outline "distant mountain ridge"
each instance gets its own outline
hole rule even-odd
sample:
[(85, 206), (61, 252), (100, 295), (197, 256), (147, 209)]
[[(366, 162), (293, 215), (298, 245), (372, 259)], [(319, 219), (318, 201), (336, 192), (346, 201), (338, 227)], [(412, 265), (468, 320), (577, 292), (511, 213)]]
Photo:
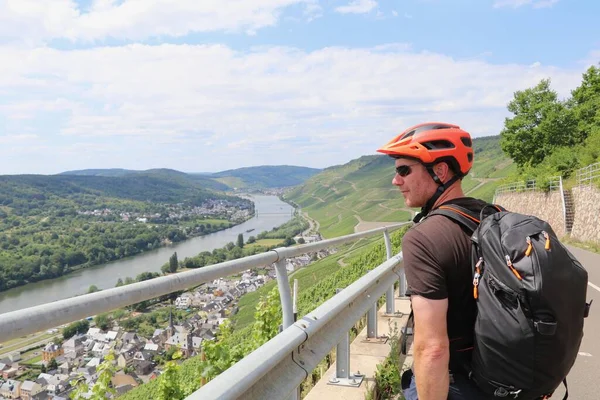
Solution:
[(295, 186), (302, 183), (307, 179), (321, 171), (321, 169), (284, 165), (276, 166), (263, 166), (247, 167), (214, 173), (188, 173), (166, 168), (143, 170), (133, 170), (116, 168), (108, 169), (90, 169), (67, 171), (57, 174), (61, 176), (96, 176), (121, 178), (126, 177), (138, 177), (142, 176), (175, 179), (182, 183), (186, 181), (202, 184), (204, 188), (213, 190), (224, 191), (232, 189), (264, 189)]
[(302, 183), (308, 179), (321, 171), (320, 169), (285, 165), (279, 165), (277, 166), (266, 166), (248, 167), (224, 171), (208, 175), (211, 177), (230, 186), (234, 185), (239, 188), (265, 188), (286, 187), (295, 186)]

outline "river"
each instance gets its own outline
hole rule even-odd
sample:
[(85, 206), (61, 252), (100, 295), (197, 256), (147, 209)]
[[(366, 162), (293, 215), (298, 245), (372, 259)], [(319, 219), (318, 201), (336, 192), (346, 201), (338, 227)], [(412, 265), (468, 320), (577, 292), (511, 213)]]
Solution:
[[(0, 292), (0, 314), (51, 302), (86, 293), (91, 285), (95, 285), (101, 289), (113, 288), (120, 277), (123, 281), (127, 277), (134, 278), (142, 272), (159, 272), (162, 265), (168, 261), (173, 252), (177, 252), (178, 259), (182, 260), (186, 257), (194, 256), (203, 251), (208, 251), (225, 246), (229, 242), (236, 242), (238, 234), (242, 233), (245, 241), (249, 236), (255, 236), (264, 231), (268, 231), (292, 219), (293, 207), (274, 196), (254, 195), (250, 197), (254, 201), (257, 216), (243, 223), (227, 229), (150, 251), (128, 258), (88, 268), (82, 269), (59, 278), (37, 282), (14, 288), (4, 292)], [(247, 234), (248, 229), (255, 229)]]

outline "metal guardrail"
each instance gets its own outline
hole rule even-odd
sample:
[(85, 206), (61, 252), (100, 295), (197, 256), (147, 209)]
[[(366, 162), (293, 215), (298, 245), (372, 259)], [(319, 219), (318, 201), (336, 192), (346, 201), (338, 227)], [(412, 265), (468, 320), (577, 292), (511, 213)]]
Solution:
[(529, 191), (536, 190), (536, 180), (529, 180), (525, 182), (516, 182), (503, 185), (497, 187), (496, 191), (496, 195), (504, 193), (516, 192)]
[[(494, 198), (500, 194), (507, 193), (521, 192), (541, 190), (536, 180), (528, 180), (526, 181), (520, 181), (498, 186), (495, 192)], [(561, 187), (562, 176), (554, 176), (548, 178), (548, 187), (550, 191), (555, 191), (562, 190)]]
[(1, 314), (0, 319), (0, 338), (6, 341), (29, 334), (38, 332), (78, 320), (181, 290), (185, 290), (216, 279), (242, 272), (250, 268), (275, 263), (283, 311), (284, 328), (293, 324), (293, 308), (288, 276), (285, 267), (285, 259), (335, 246), (377, 234), (397, 229), (407, 223), (402, 223), (336, 238), (298, 246), (275, 249), (264, 253), (200, 268), (196, 270), (183, 272), (89, 294)]
[(577, 181), (578, 186), (592, 185), (593, 182), (600, 180), (600, 162), (598, 162), (587, 166), (576, 171), (576, 175)]
[(297, 398), (297, 388), (302, 382), (350, 329), (399, 278), (402, 265), (402, 253), (392, 257), (378, 267), (356, 281), (303, 318), (292, 325), (192, 394), (185, 400), (274, 399)]

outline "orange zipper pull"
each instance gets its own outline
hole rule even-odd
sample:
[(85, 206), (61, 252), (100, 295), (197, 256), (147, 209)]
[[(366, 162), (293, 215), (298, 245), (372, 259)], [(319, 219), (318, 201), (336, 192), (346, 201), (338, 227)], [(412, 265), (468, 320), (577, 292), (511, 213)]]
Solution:
[(518, 271), (515, 269), (508, 255), (505, 256), (507, 263), (507, 265), (511, 270), (516, 277), (520, 280), (522, 280), (522, 278)]
[(532, 246), (531, 239), (528, 235), (526, 238), (526, 243), (527, 241), (528, 246), (525, 252), (525, 254), (528, 258), (530, 255), (533, 247)]
[(473, 293), (474, 299), (478, 299), (478, 286), (481, 272), (480, 267), (483, 262), (483, 258), (480, 257), (475, 267), (475, 272), (473, 282), (474, 289), (473, 287)]
[(547, 232), (543, 231), (541, 232), (546, 240), (545, 244), (545, 248), (546, 250), (550, 250), (550, 238)]

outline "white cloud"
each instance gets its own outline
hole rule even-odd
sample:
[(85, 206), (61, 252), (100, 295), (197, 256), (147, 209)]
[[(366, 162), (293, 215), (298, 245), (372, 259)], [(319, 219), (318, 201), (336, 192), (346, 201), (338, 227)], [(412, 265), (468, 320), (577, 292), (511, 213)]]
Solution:
[(94, 0), (89, 10), (81, 11), (73, 0), (0, 0), (0, 41), (21, 40), (22, 32), (27, 32), (27, 42), (34, 43), (53, 38), (64, 38), (74, 41), (95, 41), (110, 38), (129, 40), (137, 40), (160, 36), (184, 36), (193, 32), (223, 31), (252, 33), (261, 28), (274, 26), (285, 8), (293, 5), (304, 4), (311, 10), (315, 10), (315, 0), (179, 0), (175, 2), (168, 0)]
[(599, 66), (600, 66), (600, 49), (594, 49), (596, 50), (591, 50), (587, 55), (586, 57), (581, 60), (578, 61), (579, 64), (588, 67), (592, 65)]
[(560, 0), (495, 0), (494, 4), (494, 8), (508, 7), (517, 8), (527, 5), (531, 5), (534, 8), (546, 8), (551, 7)]
[(397, 11), (393, 10), (392, 13), (393, 16), (396, 17), (399, 15)]
[(14, 135), (4, 135), (0, 136), (0, 144), (5, 145), (27, 142), (33, 141), (39, 139), (39, 136), (34, 134), (18, 134)]
[(377, 7), (378, 3), (374, 0), (352, 0), (349, 4), (335, 8), (336, 12), (344, 14), (351, 13), (357, 14), (368, 13)]
[(308, 18), (307, 21), (310, 22), (314, 20), (323, 16), (323, 8), (319, 5), (318, 0), (313, 0), (312, 2), (308, 1), (306, 3), (304, 11), (304, 15)]
[[(457, 123), (472, 132), (474, 136), (497, 134), (502, 127), (507, 105), (515, 91), (533, 86), (543, 78), (552, 77), (552, 86), (564, 97), (579, 84), (583, 70), (567, 70), (544, 65), (492, 64), (483, 59), (457, 60), (442, 54), (413, 51), (407, 44), (390, 44), (366, 48), (331, 47), (309, 52), (289, 47), (263, 47), (241, 52), (223, 45), (133, 45), (64, 51), (43, 47), (32, 49), (0, 48), (0, 119), (8, 122), (0, 130), (0, 141), (11, 141), (11, 146), (0, 146), (1, 173), (24, 171), (50, 173), (79, 168), (104, 167), (150, 168), (163, 166), (188, 171), (220, 170), (251, 165), (280, 163), (324, 167), (369, 154), (403, 128), (425, 120), (444, 120)], [(19, 135), (36, 135), (51, 149), (15, 143)]]

